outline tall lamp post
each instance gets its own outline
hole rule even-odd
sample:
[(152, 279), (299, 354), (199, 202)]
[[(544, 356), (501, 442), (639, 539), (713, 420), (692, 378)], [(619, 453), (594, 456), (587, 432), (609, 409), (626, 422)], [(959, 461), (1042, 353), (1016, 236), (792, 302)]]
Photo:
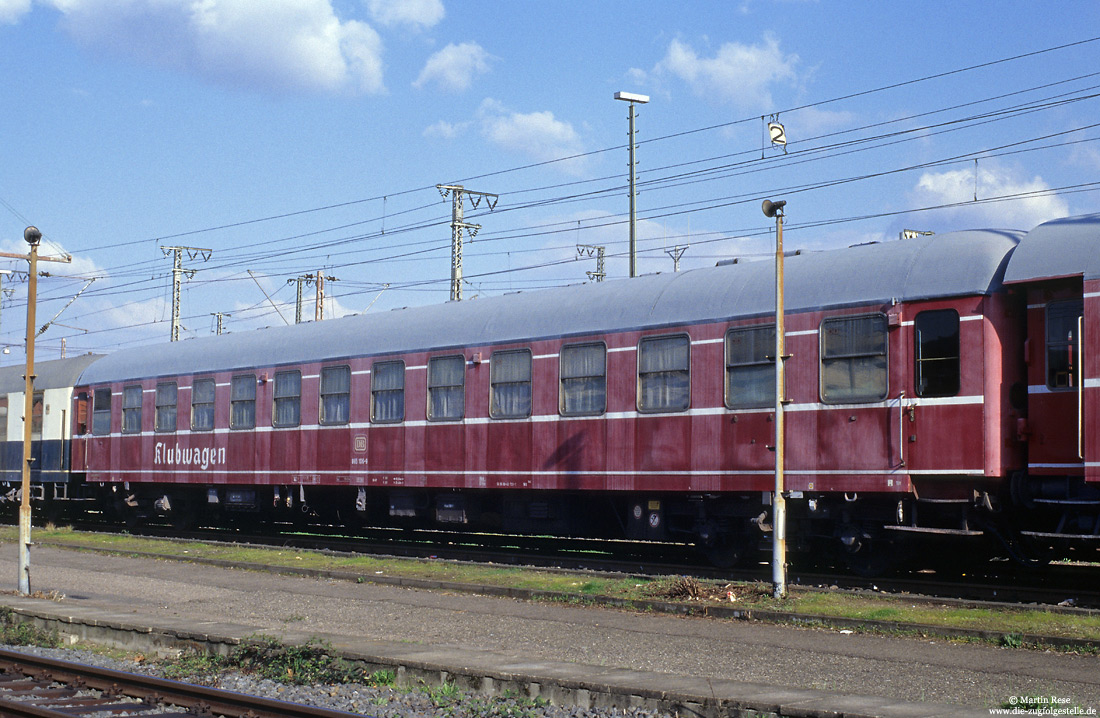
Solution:
[[(24, 238), (30, 247), (28, 255), (0, 252), (0, 258), (26, 259), (29, 263), (28, 280), (28, 302), (26, 332), (25, 394), (23, 422), (23, 453), (21, 491), (21, 501), (19, 513), (19, 561), (18, 590), (20, 594), (30, 595), (30, 570), (29, 563), (31, 525), (30, 482), (32, 424), (33, 420), (34, 352), (37, 280), (38, 247), (43, 234), (33, 225), (24, 230)], [(43, 257), (42, 260), (68, 263), (72, 261), (71, 255), (62, 257)]]
[(637, 277), (636, 214), (636, 165), (635, 154), (636, 150), (635, 135), (635, 104), (644, 104), (649, 102), (649, 96), (626, 92), (617, 92), (613, 95), (615, 99), (629, 102), (629, 210), (630, 214), (629, 225), (629, 277)]
[(785, 490), (785, 426), (784, 422), (785, 380), (784, 364), (785, 358), (784, 258), (782, 233), (785, 201), (764, 200), (761, 208), (766, 217), (776, 218), (775, 290), (776, 305), (775, 312), (775, 370), (775, 482), (773, 500), (773, 554), (772, 561), (773, 583), (773, 594), (775, 598), (784, 598), (787, 592), (785, 535), (786, 531)]
[(30, 595), (30, 548), (31, 542), (30, 466), (33, 459), (31, 454), (34, 372), (34, 345), (36, 322), (36, 303), (38, 246), (41, 240), (41, 232), (34, 226), (25, 228), (24, 239), (29, 244), (28, 303), (26, 329), (26, 356), (23, 434), (23, 454), (21, 482), (21, 501), (19, 515), (19, 565), (18, 592), (23, 595)]

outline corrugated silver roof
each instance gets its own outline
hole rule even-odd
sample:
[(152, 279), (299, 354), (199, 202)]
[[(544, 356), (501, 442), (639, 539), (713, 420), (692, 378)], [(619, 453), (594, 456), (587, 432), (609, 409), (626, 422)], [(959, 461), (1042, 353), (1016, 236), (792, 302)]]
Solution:
[(1080, 275), (1087, 279), (1100, 278), (1100, 213), (1053, 220), (1040, 225), (1026, 234), (1010, 260), (1005, 276), (1005, 283), (1011, 283)]
[[(81, 379), (86, 383), (330, 360), (338, 358), (602, 333), (617, 330), (687, 324), (766, 314), (774, 311), (774, 263), (766, 260), (694, 270), (355, 316), (298, 325), (238, 333), (119, 351), (90, 366)], [(987, 294), (999, 288), (1005, 261), (1021, 234), (1007, 231), (968, 231), (793, 256), (786, 260), (786, 305), (789, 311), (937, 297)]]
[[(75, 385), (84, 369), (103, 356), (101, 355), (88, 354), (77, 357), (55, 360), (35, 361), (35, 390), (62, 388)], [(0, 394), (15, 392), (22, 393), (25, 389), (25, 365), (0, 366)]]

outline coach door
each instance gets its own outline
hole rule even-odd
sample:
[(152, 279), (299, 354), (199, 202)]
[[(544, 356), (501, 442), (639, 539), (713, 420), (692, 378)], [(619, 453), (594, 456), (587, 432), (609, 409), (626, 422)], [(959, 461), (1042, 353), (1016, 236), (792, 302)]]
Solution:
[[(899, 465), (916, 480), (926, 476), (984, 473), (982, 446), (985, 440), (983, 426), (983, 384), (980, 371), (976, 372), (974, 386), (963, 387), (961, 377), (963, 321), (955, 308), (921, 310), (914, 317), (911, 338), (913, 382), (909, 393), (899, 398), (897, 411), (894, 416)], [(977, 365), (981, 367), (981, 321), (971, 324), (975, 330), (969, 347)]]
[(1079, 296), (1062, 299), (1053, 299), (1042, 305), (1034, 306), (1032, 317), (1041, 312), (1042, 319), (1041, 352), (1031, 352), (1029, 372), (1029, 420), (1033, 433), (1029, 442), (1029, 474), (1070, 475), (1082, 473), (1085, 451), (1084, 418), (1084, 386), (1081, 380), (1083, 317), (1083, 301)]

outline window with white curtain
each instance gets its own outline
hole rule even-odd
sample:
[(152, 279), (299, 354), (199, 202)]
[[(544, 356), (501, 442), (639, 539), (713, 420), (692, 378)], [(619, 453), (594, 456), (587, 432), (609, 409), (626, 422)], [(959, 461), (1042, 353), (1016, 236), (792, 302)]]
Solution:
[(275, 373), (274, 382), (273, 423), (274, 427), (294, 427), (300, 425), (301, 371)]
[(176, 382), (157, 383), (155, 405), (155, 430), (165, 432), (175, 431), (177, 427), (177, 405), (178, 391)]
[(405, 414), (405, 365), (403, 361), (376, 362), (371, 369), (371, 421), (377, 423), (394, 423), (403, 421)]
[(648, 337), (641, 340), (638, 349), (638, 410), (644, 412), (666, 412), (686, 410), (690, 404), (690, 341), (688, 335), (673, 335), (671, 336)]
[(211, 378), (195, 379), (192, 386), (191, 429), (195, 431), (210, 431), (214, 429), (215, 411), (215, 380)]
[(428, 361), (428, 397), (427, 418), (431, 421), (444, 421), (459, 420), (464, 417), (465, 394), (464, 389), (465, 367), (465, 359), (463, 355), (434, 357)]
[(337, 425), (348, 424), (350, 417), (350, 386), (351, 376), (350, 367), (346, 366), (323, 367), (321, 374), (319, 421), (322, 425)]
[(524, 418), (531, 415), (532, 399), (532, 359), (530, 349), (493, 352), (491, 357), (490, 366), (490, 417), (498, 419), (503, 418)]
[(559, 413), (564, 416), (585, 416), (600, 415), (606, 411), (606, 346), (602, 343), (564, 345), (560, 352), (560, 374)]
[(256, 376), (251, 375), (238, 375), (233, 377), (231, 383), (230, 424), (230, 429), (251, 429), (255, 427), (256, 383)]
[(773, 405), (775, 398), (775, 363), (773, 358), (775, 351), (775, 325), (768, 325), (732, 329), (727, 332), (725, 340), (726, 369), (725, 380), (725, 400), (727, 408), (759, 408)]
[(142, 426), (142, 403), (143, 391), (140, 385), (126, 386), (123, 391), (122, 426), (122, 433), (140, 433)]
[(823, 320), (821, 326), (821, 398), (826, 403), (872, 402), (885, 399), (888, 391), (887, 334), (887, 321), (884, 313), (846, 317), (836, 317)]

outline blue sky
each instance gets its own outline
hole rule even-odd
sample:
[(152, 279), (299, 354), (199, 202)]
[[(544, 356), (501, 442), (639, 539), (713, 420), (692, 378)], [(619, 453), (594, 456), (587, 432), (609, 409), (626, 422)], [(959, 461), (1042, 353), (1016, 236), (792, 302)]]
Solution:
[[(637, 109), (639, 271), (673, 271), (667, 249), (683, 245), (682, 268), (702, 267), (729, 256), (766, 255), (772, 242), (760, 200), (787, 199), (787, 248), (814, 249), (896, 239), (902, 228), (941, 232), (980, 227), (1027, 229), (1055, 217), (1100, 211), (1100, 97), (1100, 7), (1094, 3), (975, 2), (881, 3), (833, 2), (459, 2), (421, 0), (0, 0), (0, 249), (24, 253), (23, 228), (34, 223), (46, 236), (42, 254), (71, 253), (73, 264), (43, 264), (38, 324), (54, 316), (93, 276), (95, 280), (38, 340), (38, 359), (58, 357), (63, 337), (70, 355), (168, 340), (172, 265), (162, 246), (186, 246), (213, 250), (184, 262), (195, 271), (182, 292), (183, 338), (209, 335), (215, 311), (226, 313), (225, 330), (239, 332), (294, 320), (294, 277), (322, 270), (328, 275), (326, 317), (448, 301), (450, 267), (450, 205), (434, 187), (443, 182), (499, 195), (495, 209), (466, 207), (466, 219), (482, 228), (463, 250), (466, 299), (584, 281), (596, 261), (577, 257), (577, 244), (606, 246), (608, 279), (627, 275), (627, 104), (612, 99), (616, 90), (647, 94), (652, 100)], [(12, 346), (0, 363), (22, 362), (26, 284), (9, 280), (0, 321), (0, 344)], [(788, 134), (787, 154), (764, 143), (763, 117), (777, 113)], [(26, 262), (2, 260), (0, 266), (25, 270)]]

